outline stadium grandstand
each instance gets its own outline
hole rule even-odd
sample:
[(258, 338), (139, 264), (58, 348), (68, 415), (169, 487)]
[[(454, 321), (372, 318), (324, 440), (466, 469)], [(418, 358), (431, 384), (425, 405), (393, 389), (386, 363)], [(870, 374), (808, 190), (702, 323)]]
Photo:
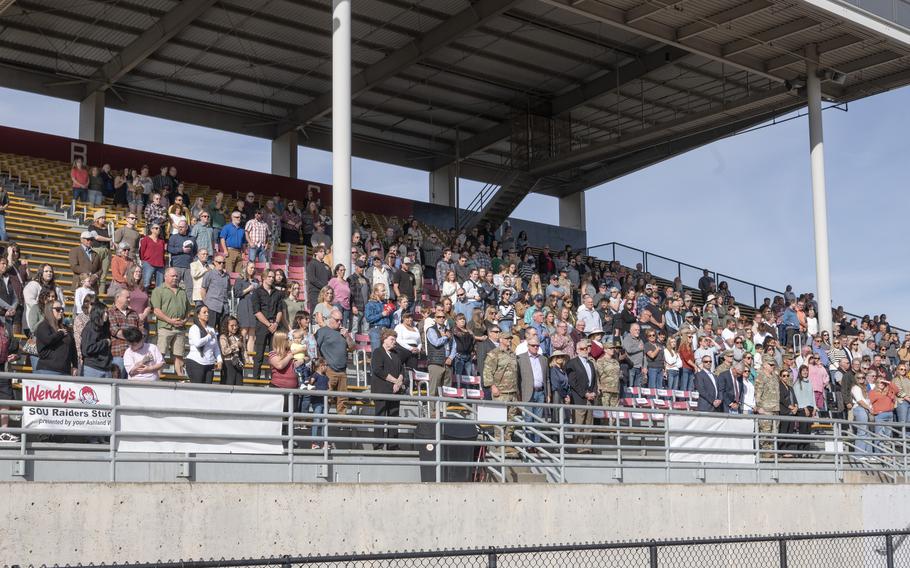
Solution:
[[(10, 496), (6, 510), (72, 529), (58, 558), (34, 552), (38, 536), (19, 526), (1, 530), (0, 554), (17, 562), (137, 561), (169, 550), (181, 555), (270, 554), (305, 541), (317, 552), (371, 552), (394, 543), (395, 530), (369, 531), (368, 501), (419, 500), (420, 514), (406, 520), (408, 546), (465, 546), (469, 526), (493, 535), (497, 500), (431, 483), (405, 493), (395, 482), (485, 482), (515, 511), (565, 522), (558, 508), (587, 499), (585, 485), (617, 486), (615, 508), (639, 499), (663, 517), (658, 495), (673, 483), (684, 516), (698, 510), (708, 482), (732, 500), (736, 484), (770, 495), (751, 526), (738, 510), (718, 519), (691, 519), (661, 537), (776, 531), (769, 511), (811, 483), (819, 507), (794, 515), (810, 530), (898, 528), (906, 523), (910, 411), (910, 338), (883, 314), (857, 315), (831, 304), (821, 104), (841, 105), (910, 83), (910, 34), (903, 0), (888, 6), (835, 0), (616, 0), (336, 1), (136, 0), (0, 0), (0, 86), (79, 102), (79, 136), (70, 138), (0, 126), (0, 363), (0, 480)], [(584, 191), (808, 106), (817, 288), (796, 291), (784, 281), (739, 292), (744, 281), (679, 261), (671, 271), (649, 270), (649, 259), (666, 258), (617, 243), (588, 248)], [(271, 140), (271, 175), (105, 144), (103, 115), (108, 107)], [(261, 506), (292, 510), (315, 495), (315, 490), (353, 526), (349, 545), (327, 526), (302, 523), (289, 532), (193, 539), (190, 502), (206, 515), (270, 527)], [(352, 156), (427, 171), (429, 204), (351, 188)], [(296, 153), (300, 145), (332, 151), (333, 185), (301, 180)], [(559, 198), (559, 227), (512, 218), (515, 208), (531, 192)], [(410, 524), (442, 509), (461, 527), (444, 536)], [(502, 530), (508, 545), (551, 542), (548, 532)], [(643, 516), (612, 533), (619, 538), (656, 538)], [(542, 510), (526, 509), (517, 482), (546, 494)], [(467, 208), (458, 207), (461, 179), (485, 184)], [(146, 514), (166, 526), (137, 539), (135, 519)], [(895, 502), (892, 516), (864, 515), (863, 503)], [(833, 511), (838, 505), (860, 513), (848, 522)], [(894, 566), (894, 543), (889, 532), (885, 555)], [(281, 483), (281, 495), (259, 485)], [(334, 484), (361, 483), (363, 492)]]

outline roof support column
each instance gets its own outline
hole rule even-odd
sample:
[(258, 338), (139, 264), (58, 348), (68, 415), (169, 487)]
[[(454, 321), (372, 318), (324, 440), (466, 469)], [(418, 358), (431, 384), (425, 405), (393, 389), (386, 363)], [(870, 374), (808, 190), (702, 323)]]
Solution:
[(101, 91), (97, 91), (92, 93), (80, 103), (79, 110), (79, 129), (78, 133), (79, 139), (92, 142), (103, 143), (104, 137), (105, 92)]
[(333, 0), (332, 43), (332, 155), (333, 177), (332, 200), (333, 236), (333, 263), (351, 267), (352, 205), (351, 188), (352, 134), (352, 110), (351, 87), (352, 72), (351, 51), (351, 0)]
[(568, 228), (582, 230), (586, 230), (585, 207), (585, 201), (584, 192), (581, 191), (559, 199), (559, 226), (563, 228)]
[(807, 49), (806, 59), (811, 171), (816, 267), (817, 292), (819, 329), (832, 333), (831, 288), (830, 277), (825, 176), (824, 165), (822, 109), (821, 104), (821, 81), (818, 75), (818, 57), (817, 48), (813, 45)]
[(455, 167), (453, 163), (439, 168), (429, 173), (429, 202), (433, 204), (452, 207), (456, 207), (456, 190)]
[(272, 140), (271, 149), (271, 174), (294, 178), (298, 178), (298, 134), (297, 130), (291, 130)]

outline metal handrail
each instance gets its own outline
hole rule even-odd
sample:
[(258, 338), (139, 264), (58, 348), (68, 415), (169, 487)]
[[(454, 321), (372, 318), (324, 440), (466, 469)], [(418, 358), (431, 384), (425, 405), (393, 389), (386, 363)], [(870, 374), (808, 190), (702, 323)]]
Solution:
[[(320, 413), (289, 411), (275, 412), (217, 409), (191, 409), (163, 410), (159, 407), (131, 406), (119, 403), (118, 390), (133, 386), (196, 391), (272, 394), (289, 398), (303, 394), (299, 390), (252, 387), (167, 383), (151, 383), (35, 374), (27, 378), (42, 381), (65, 381), (112, 386), (111, 405), (62, 404), (56, 401), (29, 402), (0, 400), (0, 407), (86, 408), (112, 411), (114, 418), (123, 413), (143, 413), (215, 416), (241, 418), (271, 419), (287, 424), (287, 433), (271, 435), (235, 434), (217, 435), (217, 439), (228, 441), (280, 442), (286, 445), (282, 454), (135, 454), (118, 450), (118, 440), (134, 438), (173, 440), (211, 439), (214, 434), (121, 431), (115, 418), (112, 431), (3, 429), (22, 436), (19, 444), (0, 449), (0, 459), (23, 464), (30, 461), (100, 461), (110, 464), (110, 481), (117, 481), (117, 463), (137, 462), (289, 464), (289, 481), (294, 481), (294, 465), (331, 466), (348, 455), (330, 450), (327, 445), (317, 454), (293, 450), (295, 443), (383, 444), (392, 442), (379, 434), (384, 428), (410, 434), (421, 424), (432, 424), (434, 433), (426, 442), (437, 448), (433, 460), (414, 459), (413, 451), (391, 457), (375, 450), (359, 450), (358, 464), (396, 467), (422, 465), (436, 466), (438, 482), (443, 467), (503, 467), (544, 470), (553, 481), (566, 482), (566, 471), (576, 468), (622, 469), (627, 467), (664, 469), (668, 481), (673, 470), (754, 468), (756, 472), (781, 469), (787, 450), (776, 445), (782, 442), (807, 446), (797, 452), (807, 459), (786, 465), (786, 469), (835, 473), (854, 468), (908, 480), (908, 449), (904, 437), (910, 424), (891, 423), (885, 435), (874, 432), (878, 423), (860, 423), (838, 419), (767, 415), (728, 415), (642, 408), (613, 408), (544, 403), (480, 401), (431, 396), (389, 395), (363, 392), (306, 391), (308, 395), (327, 398), (341, 396), (355, 403), (369, 404), (386, 399), (409, 403), (419, 409), (428, 406), (436, 411), (409, 416), (337, 415), (327, 409)], [(560, 417), (558, 421), (514, 421), (478, 420), (478, 406), (519, 407), (520, 415), (534, 409)], [(77, 444), (40, 444), (32, 439), (35, 434), (78, 436), (111, 436), (107, 446), (93, 446), (104, 452), (68, 454), (57, 450), (86, 448)], [(752, 428), (708, 431), (690, 427), (680, 429), (671, 425), (673, 416), (718, 418), (732, 421), (751, 420)], [(677, 436), (750, 440), (747, 448), (674, 449), (672, 440)], [(762, 420), (780, 423), (812, 423), (831, 430), (808, 435), (761, 432), (757, 425)], [(444, 446), (484, 447), (497, 458), (487, 462), (451, 460), (441, 453)], [(677, 452), (748, 457), (754, 465), (701, 462), (678, 462), (670, 459)], [(571, 424), (561, 419), (563, 410), (583, 409), (607, 413), (603, 424)], [(445, 424), (471, 424), (492, 434), (469, 440), (444, 439)], [(311, 424), (321, 426), (321, 435), (303, 435), (294, 428)], [(602, 453), (578, 458), (570, 452), (593, 447)], [(858, 441), (872, 445), (873, 453), (858, 454)], [(516, 449), (523, 460), (506, 459), (505, 449)], [(502, 435), (507, 428), (518, 431), (517, 442)], [(402, 438), (397, 443), (413, 446), (424, 442)], [(446, 413), (451, 404), (460, 407), (463, 414)], [(592, 445), (579, 443), (578, 435), (593, 439)], [(22, 378), (17, 374), (2, 373), (0, 378)], [(22, 416), (23, 410), (8, 410), (6, 414)], [(531, 442), (531, 432), (540, 435), (540, 442)], [(648, 453), (648, 459), (637, 459), (634, 453)], [(863, 430), (850, 434), (851, 428), (858, 426)], [(538, 451), (537, 458), (529, 453), (532, 448)], [(630, 415), (620, 419), (618, 412)]]
[[(704, 270), (698, 266), (660, 255), (614, 241), (594, 245), (584, 248), (586, 256), (594, 256), (591, 251), (598, 248), (610, 247), (612, 253), (610, 260), (617, 261), (617, 246), (641, 254), (643, 271), (650, 272), (647, 259), (654, 258), (677, 264), (677, 277), (682, 278), (682, 267), (689, 268), (696, 270)], [(715, 282), (719, 285), (722, 279), (743, 284), (752, 288), (752, 308), (759, 308), (758, 291), (760, 290), (783, 296), (784, 292), (765, 286), (760, 285), (721, 273), (713, 272)], [(862, 319), (864, 316), (844, 311), (844, 315), (853, 318)], [(891, 329), (903, 333), (909, 330), (891, 324)], [(748, 305), (739, 298), (736, 303)], [(661, 276), (666, 279), (672, 279), (665, 276)], [(694, 288), (692, 285), (687, 287)]]
[[(502, 187), (502, 183), (496, 183), (496, 181), (490, 181), (483, 187), (465, 209), (468, 214), (459, 220), (459, 226), (455, 229), (460, 230), (465, 227), (467, 227), (474, 218), (483, 211), (488, 197), (493, 194)], [(502, 181), (506, 179), (511, 168), (512, 161), (511, 157), (499, 167), (499, 175)], [(456, 203), (455, 208), (461, 207)]]

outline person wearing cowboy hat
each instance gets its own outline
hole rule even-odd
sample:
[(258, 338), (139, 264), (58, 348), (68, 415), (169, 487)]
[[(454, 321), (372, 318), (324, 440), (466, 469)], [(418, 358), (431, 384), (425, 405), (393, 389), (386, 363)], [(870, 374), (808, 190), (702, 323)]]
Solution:
[(605, 334), (602, 330), (594, 330), (587, 333), (586, 337), (591, 344), (590, 346), (589, 357), (596, 361), (604, 355), (604, 349), (602, 344), (602, 340)]
[[(571, 402), (576, 406), (574, 410), (574, 423), (579, 427), (593, 425), (593, 407), (596, 403), (598, 396), (598, 384), (597, 373), (594, 362), (589, 356), (591, 341), (584, 339), (577, 343), (576, 348), (577, 356), (569, 361), (566, 366), (566, 372), (569, 382)], [(575, 434), (576, 445), (584, 446), (591, 446), (592, 440), (589, 429), (579, 428)], [(577, 449), (577, 453), (591, 453), (591, 447), (581, 447)]]
[(552, 392), (554, 393), (554, 400), (558, 395), (558, 400), (567, 404), (571, 403), (570, 389), (568, 377), (566, 373), (566, 364), (570, 358), (569, 354), (562, 350), (556, 350), (552, 354), (549, 360), (549, 378)]

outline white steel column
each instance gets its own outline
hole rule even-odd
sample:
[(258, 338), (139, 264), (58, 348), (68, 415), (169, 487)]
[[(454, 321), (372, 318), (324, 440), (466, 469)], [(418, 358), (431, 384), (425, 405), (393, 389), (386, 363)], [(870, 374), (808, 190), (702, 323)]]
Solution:
[(818, 75), (818, 56), (817, 49), (814, 45), (807, 48), (806, 59), (811, 171), (815, 246), (818, 313), (819, 329), (832, 332), (831, 292), (829, 260), (825, 175), (824, 166), (822, 109), (821, 104), (821, 81)]
[(292, 130), (285, 133), (272, 141), (271, 148), (271, 173), (275, 175), (279, 175), (296, 179), (298, 175), (298, 160), (297, 160), (299, 136), (297, 130)]
[(79, 139), (92, 142), (103, 143), (104, 137), (105, 93), (102, 91), (96, 91), (80, 102), (79, 111)]
[(351, 81), (352, 74), (351, 55), (351, 0), (333, 0), (332, 67), (332, 84), (333, 186), (332, 190), (333, 246), (333, 264), (343, 264), (350, 272), (351, 258), (352, 216), (351, 207)]

